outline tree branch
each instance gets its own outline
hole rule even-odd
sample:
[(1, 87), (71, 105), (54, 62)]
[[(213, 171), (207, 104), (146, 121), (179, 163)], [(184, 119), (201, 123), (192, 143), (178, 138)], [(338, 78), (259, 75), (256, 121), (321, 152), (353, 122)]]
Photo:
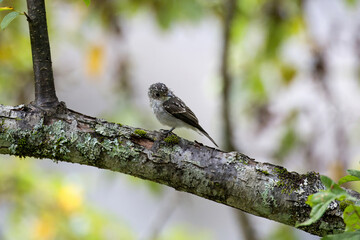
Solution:
[[(288, 172), (285, 168), (267, 163), (260, 163), (240, 153), (234, 152), (224, 152), (179, 138), (175, 135), (166, 142), (158, 140), (163, 138), (161, 133), (156, 131), (147, 131), (105, 121), (80, 114), (70, 110), (66, 113), (55, 116), (49, 116), (30, 105), (13, 107), (0, 105), (0, 154), (9, 154), (23, 157), (50, 158), (55, 160), (82, 164), (124, 173), (170, 186), (180, 191), (188, 192), (241, 210), (256, 215), (292, 226), (298, 222), (302, 222), (309, 217), (310, 207), (305, 204), (308, 195), (312, 194), (324, 188), (317, 173), (300, 174), (293, 172)], [(301, 229), (310, 233), (321, 236), (345, 231), (340, 206), (334, 202), (322, 218), (314, 224)], [(350, 194), (360, 200), (359, 193), (348, 190)]]
[(28, 14), (26, 15), (29, 24), (29, 28), (33, 62), (33, 66), (35, 82), (35, 105), (45, 110), (55, 109), (59, 104), (55, 89), (51, 58), (49, 41), (47, 27), (45, 5), (44, 0), (27, 0)]

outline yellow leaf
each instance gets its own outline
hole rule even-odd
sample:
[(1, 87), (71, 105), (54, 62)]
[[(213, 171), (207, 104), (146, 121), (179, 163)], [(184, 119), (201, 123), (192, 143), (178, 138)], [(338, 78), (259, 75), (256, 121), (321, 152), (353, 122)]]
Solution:
[(44, 213), (39, 219), (38, 218), (35, 222), (33, 229), (32, 235), (32, 239), (37, 240), (47, 240), (54, 239), (55, 233), (56, 233), (55, 222), (54, 216), (48, 213)]
[(76, 211), (78, 211), (81, 207), (83, 202), (83, 198), (81, 189), (77, 186), (68, 184), (68, 185), (61, 186), (60, 191), (59, 189), (57, 200), (58, 200), (58, 204), (61, 210), (63, 210), (66, 214), (70, 214)]
[(87, 73), (88, 75), (93, 77), (102, 74), (103, 70), (104, 62), (104, 49), (102, 46), (98, 45), (95, 45), (91, 46), (88, 52), (87, 57), (86, 67)]
[(13, 9), (13, 7), (0, 7), (0, 11), (14, 10)]

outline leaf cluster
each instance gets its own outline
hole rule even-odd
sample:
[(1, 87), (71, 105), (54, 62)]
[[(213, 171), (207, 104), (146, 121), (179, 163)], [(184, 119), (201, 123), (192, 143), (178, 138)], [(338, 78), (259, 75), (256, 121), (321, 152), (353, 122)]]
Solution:
[(340, 234), (330, 235), (323, 238), (323, 240), (329, 240), (360, 239), (360, 207), (358, 202), (356, 202), (356, 199), (347, 193), (345, 189), (341, 188), (340, 185), (349, 182), (356, 181), (360, 181), (360, 171), (356, 170), (346, 170), (350, 174), (343, 177), (336, 183), (331, 179), (325, 176), (321, 176), (321, 182), (325, 185), (326, 189), (322, 190), (317, 193), (310, 195), (306, 203), (312, 208), (310, 215), (310, 219), (302, 223), (296, 225), (296, 227), (307, 226), (313, 224), (321, 218), (332, 203), (336, 204), (335, 200), (340, 202), (340, 206), (344, 206), (343, 217), (346, 227), (345, 232)]

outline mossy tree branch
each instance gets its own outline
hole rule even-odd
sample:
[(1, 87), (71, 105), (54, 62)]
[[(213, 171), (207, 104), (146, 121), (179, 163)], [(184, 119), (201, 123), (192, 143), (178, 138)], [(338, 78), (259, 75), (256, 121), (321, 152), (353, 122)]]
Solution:
[[(325, 188), (316, 173), (299, 174), (294, 172), (288, 172), (285, 168), (266, 163), (260, 163), (238, 152), (225, 152), (185, 140), (172, 135), (171, 141), (160, 141), (163, 135), (159, 132), (143, 130), (108, 122), (80, 114), (70, 110), (66, 112), (50, 116), (30, 105), (14, 107), (0, 105), (0, 154), (9, 154), (22, 157), (49, 158), (55, 160), (82, 164), (123, 173), (160, 183), (174, 188), (178, 190), (187, 192), (236, 208), (254, 215), (259, 216), (292, 226), (309, 218), (310, 207), (304, 203), (309, 195)], [(316, 223), (301, 230), (320, 236), (345, 231), (340, 206), (334, 202), (323, 217)], [(360, 200), (359, 194), (349, 190), (350, 194)]]

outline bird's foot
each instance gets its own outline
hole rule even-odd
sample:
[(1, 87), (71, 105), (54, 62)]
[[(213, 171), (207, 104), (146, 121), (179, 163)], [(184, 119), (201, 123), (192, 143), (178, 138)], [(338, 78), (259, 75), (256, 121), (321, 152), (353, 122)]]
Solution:
[(166, 138), (170, 133), (171, 135), (172, 131), (176, 128), (172, 128), (169, 130), (160, 129), (161, 133), (165, 135)]

